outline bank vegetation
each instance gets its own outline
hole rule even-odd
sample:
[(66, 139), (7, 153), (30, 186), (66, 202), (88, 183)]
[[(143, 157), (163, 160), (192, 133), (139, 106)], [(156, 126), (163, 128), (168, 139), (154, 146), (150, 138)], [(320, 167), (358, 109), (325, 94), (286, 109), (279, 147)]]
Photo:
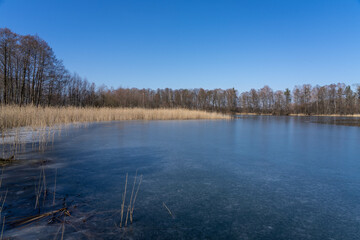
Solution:
[(29, 126), (30, 127), (50, 127), (54, 125), (76, 123), (110, 121), (133, 120), (179, 120), (202, 119), (229, 119), (231, 115), (227, 115), (219, 113), (185, 109), (165, 109), (123, 108), (114, 108), (102, 107), (104, 108), (88, 107), (83, 108), (77, 107), (37, 107), (32, 105), (22, 106), (22, 107), (15, 105), (2, 105), (0, 108), (0, 130), (14, 128)]

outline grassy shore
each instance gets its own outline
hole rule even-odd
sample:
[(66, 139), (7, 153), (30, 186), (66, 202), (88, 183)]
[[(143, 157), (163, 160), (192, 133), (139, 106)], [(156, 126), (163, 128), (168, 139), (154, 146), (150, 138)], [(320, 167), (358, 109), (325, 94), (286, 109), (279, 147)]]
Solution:
[(122, 120), (179, 120), (202, 119), (230, 119), (230, 116), (217, 113), (213, 113), (202, 111), (183, 109), (153, 109), (131, 108), (93, 108), (89, 107), (85, 108), (69, 107), (44, 107), (46, 108), (31, 106), (20, 107), (14, 105), (10, 106), (0, 106), (0, 130), (27, 126), (32, 127), (49, 127), (60, 124), (78, 123), (85, 122), (117, 121)]

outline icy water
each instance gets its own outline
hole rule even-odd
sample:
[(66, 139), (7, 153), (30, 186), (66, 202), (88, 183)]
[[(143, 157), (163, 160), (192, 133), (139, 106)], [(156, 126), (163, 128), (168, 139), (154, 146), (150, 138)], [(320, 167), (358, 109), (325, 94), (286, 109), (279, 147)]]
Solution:
[[(360, 128), (316, 123), (310, 118), (264, 116), (260, 117), (243, 117), (229, 121), (144, 121), (96, 123), (83, 128), (73, 128), (56, 137), (53, 146), (49, 146), (44, 153), (28, 152), (21, 163), (5, 168), (1, 190), (9, 189), (2, 216), (6, 216), (4, 236), (15, 239), (60, 239), (62, 234), (65, 239), (275, 239), (360, 239)], [(119, 230), (121, 204), (126, 172), (129, 174), (126, 205), (130, 196), (136, 170), (143, 177), (135, 204), (133, 224)], [(58, 209), (66, 206), (70, 214), (62, 225), (65, 214), (44, 218), (18, 227), (16, 220)], [(44, 169), (48, 191), (46, 201), (40, 200), (40, 209), (34, 209), (36, 200), (35, 190), (41, 170)], [(55, 202), (53, 206), (53, 192), (55, 184), (55, 171), (57, 170)]]

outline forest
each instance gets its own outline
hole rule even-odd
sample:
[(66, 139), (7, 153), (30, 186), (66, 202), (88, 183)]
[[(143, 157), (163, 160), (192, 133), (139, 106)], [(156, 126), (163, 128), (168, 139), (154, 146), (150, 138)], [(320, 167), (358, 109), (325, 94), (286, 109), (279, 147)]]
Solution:
[(75, 73), (70, 73), (65, 67), (62, 61), (56, 57), (52, 49), (45, 40), (36, 35), (19, 35), (6, 28), (0, 28), (0, 105), (32, 105), (40, 107), (51, 106), (98, 107), (146, 108), (150, 109), (159, 108), (180, 108), (232, 113), (236, 112), (280, 115), (297, 114), (304, 114), (308, 115), (317, 114), (360, 114), (360, 85), (354, 86), (349, 86), (343, 83), (331, 84), (323, 86), (305, 84), (296, 86), (292, 89), (278, 90), (273, 90), (268, 86), (258, 89), (241, 92), (233, 88), (227, 89), (173, 89), (167, 88), (163, 89), (109, 88), (103, 85), (97, 86)]

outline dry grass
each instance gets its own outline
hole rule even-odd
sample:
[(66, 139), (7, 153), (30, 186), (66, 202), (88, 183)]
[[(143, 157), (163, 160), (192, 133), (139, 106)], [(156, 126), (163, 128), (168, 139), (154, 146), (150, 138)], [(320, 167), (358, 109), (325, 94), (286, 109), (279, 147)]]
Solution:
[(131, 108), (99, 108), (55, 107), (44, 107), (46, 108), (31, 106), (20, 107), (13, 105), (0, 106), (0, 130), (27, 126), (32, 127), (38, 127), (53, 126), (59, 124), (64, 124), (84, 122), (118, 121), (121, 120), (176, 120), (199, 119), (229, 119), (231, 116), (215, 113), (211, 113), (203, 111), (180, 109), (153, 109)]

